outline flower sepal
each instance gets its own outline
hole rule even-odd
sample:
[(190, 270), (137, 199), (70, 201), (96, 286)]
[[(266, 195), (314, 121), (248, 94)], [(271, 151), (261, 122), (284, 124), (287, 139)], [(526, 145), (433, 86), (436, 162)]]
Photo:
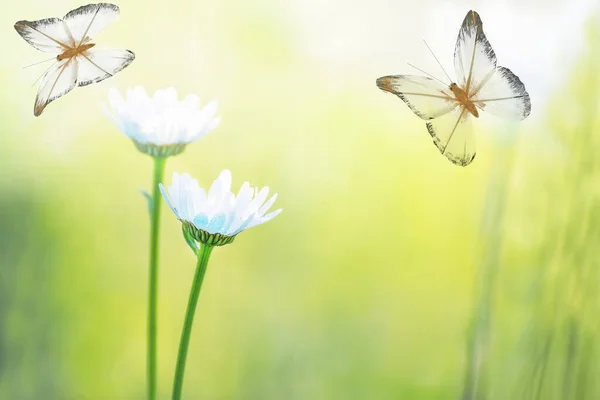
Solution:
[(182, 224), (182, 232), (185, 240), (189, 247), (191, 248), (195, 255), (197, 255), (200, 250), (200, 248), (195, 240), (190, 233), (188, 229), (185, 228), (185, 224)]
[(166, 158), (172, 156), (177, 155), (181, 153), (186, 149), (187, 143), (172, 144), (161, 144), (145, 143), (134, 140), (133, 141), (137, 149), (141, 152), (151, 156), (151, 157)]
[[(224, 235), (220, 233), (210, 233), (204, 230), (196, 228), (194, 225), (186, 221), (182, 221), (182, 229), (186, 240), (192, 249), (196, 252), (190, 243), (189, 239), (190, 240), (211, 246), (223, 246), (229, 244), (233, 242), (236, 236), (230, 236)], [(193, 244), (198, 248), (197, 247), (196, 243)]]

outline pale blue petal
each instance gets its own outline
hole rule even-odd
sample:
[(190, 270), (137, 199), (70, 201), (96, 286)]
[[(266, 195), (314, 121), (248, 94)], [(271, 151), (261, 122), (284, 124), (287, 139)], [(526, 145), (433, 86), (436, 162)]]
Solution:
[(193, 219), (193, 223), (196, 228), (203, 230), (207, 230), (208, 222), (208, 217), (207, 215), (203, 213), (198, 213)]
[(226, 221), (226, 215), (223, 213), (219, 213), (212, 218), (208, 225), (206, 230), (210, 233), (221, 233), (221, 229), (222, 229)]

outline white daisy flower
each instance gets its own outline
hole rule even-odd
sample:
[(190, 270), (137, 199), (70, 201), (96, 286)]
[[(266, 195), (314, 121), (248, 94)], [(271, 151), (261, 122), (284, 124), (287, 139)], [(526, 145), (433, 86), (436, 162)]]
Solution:
[(192, 93), (179, 102), (176, 89), (171, 87), (163, 90), (157, 90), (152, 98), (148, 96), (145, 89), (140, 85), (126, 90), (126, 99), (114, 88), (109, 89), (109, 100), (111, 111), (103, 104), (104, 111), (117, 127), (127, 136), (131, 138), (140, 151), (155, 157), (166, 157), (177, 154), (183, 151), (186, 145), (199, 139), (214, 129), (220, 123), (220, 118), (215, 117), (218, 105), (214, 99), (205, 106), (201, 108), (199, 98)]
[(161, 184), (159, 186), (164, 199), (178, 219), (182, 222), (184, 232), (198, 242), (214, 246), (221, 246), (232, 242), (237, 234), (245, 230), (271, 220), (280, 213), (281, 209), (265, 214), (277, 199), (277, 193), (268, 200), (269, 187), (264, 187), (260, 190), (250, 187), (249, 182), (244, 183), (236, 196), (231, 191), (232, 176), (229, 170), (223, 170), (207, 192), (199, 186), (198, 181), (186, 173), (180, 175), (174, 172), (172, 183), (167, 189)]

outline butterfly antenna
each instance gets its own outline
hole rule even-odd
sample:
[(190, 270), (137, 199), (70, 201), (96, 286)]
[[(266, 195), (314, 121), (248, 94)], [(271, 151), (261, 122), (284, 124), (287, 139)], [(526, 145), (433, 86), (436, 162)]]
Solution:
[(46, 73), (59, 61), (56, 61), (45, 70), (35, 81), (32, 85), (32, 86), (36, 86), (35, 85), (42, 77), (46, 75)]
[(423, 40), (423, 41), (430, 52), (433, 56), (440, 67), (443, 71), (446, 76), (449, 80), (451, 83), (452, 81), (452, 80), (434, 53), (430, 47), (424, 39)]
[(22, 69), (26, 69), (40, 64), (45, 63), (49, 61), (57, 59), (55, 58), (57, 57), (53, 57), (39, 62), (22, 67)]
[(447, 84), (431, 74), (430, 74), (423, 70), (410, 63), (406, 63), (411, 67), (414, 68), (419, 71), (435, 80), (436, 80), (446, 86), (447, 86)]

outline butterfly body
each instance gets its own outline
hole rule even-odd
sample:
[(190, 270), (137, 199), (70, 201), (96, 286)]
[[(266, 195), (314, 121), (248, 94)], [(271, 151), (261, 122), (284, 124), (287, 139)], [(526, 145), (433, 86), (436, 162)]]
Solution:
[(461, 88), (455, 83), (451, 83), (450, 89), (454, 95), (456, 100), (468, 111), (475, 117), (478, 118), (479, 114), (475, 105), (469, 98), (465, 90)]
[(507, 68), (496, 65), (496, 56), (484, 33), (480, 17), (475, 11), (469, 11), (463, 21), (456, 43), (454, 55), (454, 64), (458, 79), (446, 84), (433, 76), (397, 75), (385, 76), (377, 79), (377, 86), (382, 90), (399, 96), (417, 116), (427, 121), (425, 126), (438, 150), (453, 163), (462, 166), (470, 164), (475, 156), (475, 139), (471, 128), (470, 117), (478, 118), (481, 110), (509, 119), (522, 120), (530, 114), (531, 108), (530, 99), (525, 87), (518, 77)]
[(128, 50), (114, 49), (99, 49), (92, 41), (99, 32), (119, 16), (119, 8), (115, 5), (107, 3), (85, 5), (69, 12), (62, 18), (50, 18), (34, 21), (18, 21), (14, 26), (16, 31), (31, 45), (41, 51), (55, 54), (56, 62), (43, 74), (34, 105), (34, 115), (38, 117), (49, 103), (64, 95), (77, 86), (84, 86), (101, 81), (112, 76), (126, 67), (135, 59), (134, 53)]
[(58, 55), (56, 57), (58, 61), (62, 61), (62, 60), (70, 58), (75, 57), (81, 54), (85, 54), (86, 51), (95, 46), (95, 44), (93, 43), (89, 43), (83, 45), (76, 48), (70, 48), (66, 50), (62, 53)]

